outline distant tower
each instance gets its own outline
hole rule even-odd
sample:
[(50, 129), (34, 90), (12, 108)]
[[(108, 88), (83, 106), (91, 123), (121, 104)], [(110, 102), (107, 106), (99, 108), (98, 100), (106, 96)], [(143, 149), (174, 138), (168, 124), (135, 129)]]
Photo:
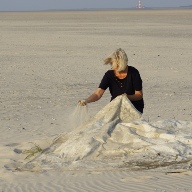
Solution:
[(135, 7), (141, 9), (145, 7), (141, 4), (141, 0), (139, 0), (138, 5)]

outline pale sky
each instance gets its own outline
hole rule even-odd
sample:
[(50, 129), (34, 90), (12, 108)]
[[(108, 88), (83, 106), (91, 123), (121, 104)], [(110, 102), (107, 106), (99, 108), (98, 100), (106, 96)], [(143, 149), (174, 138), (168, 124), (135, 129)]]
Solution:
[[(38, 10), (59, 9), (75, 9), (104, 8), (130, 8), (134, 7), (138, 4), (138, 0), (0, 0), (0, 11), (27, 11)], [(141, 0), (143, 5), (146, 7), (175, 7), (192, 5), (192, 0)]]

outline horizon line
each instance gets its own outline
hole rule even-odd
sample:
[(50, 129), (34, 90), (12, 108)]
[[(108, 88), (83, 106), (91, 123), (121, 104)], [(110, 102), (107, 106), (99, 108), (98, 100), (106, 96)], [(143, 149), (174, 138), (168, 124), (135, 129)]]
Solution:
[(130, 8), (87, 8), (71, 9), (51, 9), (35, 10), (8, 10), (2, 11), (4, 10), (0, 10), (0, 12), (38, 12), (55, 11), (99, 11), (103, 10), (104, 12), (104, 10), (108, 11), (113, 10), (159, 10), (176, 9), (192, 9), (192, 5), (190, 5), (188, 6), (171, 7), (150, 7), (138, 8), (134, 7)]

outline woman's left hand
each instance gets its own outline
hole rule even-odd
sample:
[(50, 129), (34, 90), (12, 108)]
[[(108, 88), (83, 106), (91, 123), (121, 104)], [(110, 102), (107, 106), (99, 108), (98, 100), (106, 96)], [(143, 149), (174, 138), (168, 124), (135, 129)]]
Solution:
[(127, 98), (127, 94), (125, 93), (123, 94), (122, 95), (122, 96), (126, 96)]

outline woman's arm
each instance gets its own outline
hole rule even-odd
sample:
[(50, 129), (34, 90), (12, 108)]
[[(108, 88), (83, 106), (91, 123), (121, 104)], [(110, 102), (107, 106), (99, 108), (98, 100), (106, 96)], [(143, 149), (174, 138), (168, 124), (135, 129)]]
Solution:
[(94, 102), (100, 99), (105, 91), (106, 90), (104, 90), (100, 88), (97, 89), (97, 90), (86, 99), (85, 98), (86, 103), (89, 103)]
[(137, 101), (142, 99), (143, 97), (143, 91), (141, 90), (139, 91), (135, 91), (135, 94), (133, 95), (127, 95), (127, 97), (128, 97), (130, 101)]

